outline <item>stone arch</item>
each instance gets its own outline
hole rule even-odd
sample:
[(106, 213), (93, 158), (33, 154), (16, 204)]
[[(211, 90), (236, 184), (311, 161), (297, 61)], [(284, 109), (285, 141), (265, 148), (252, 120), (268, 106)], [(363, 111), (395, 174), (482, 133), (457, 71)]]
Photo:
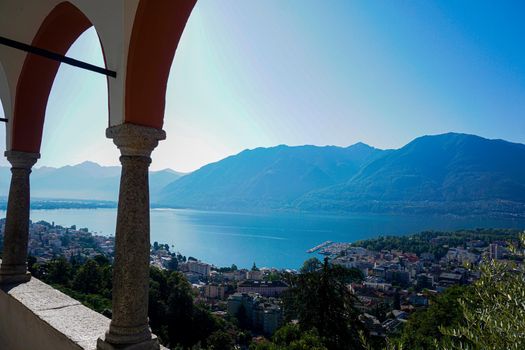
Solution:
[(166, 87), (171, 66), (176, 49), (187, 21), (197, 0), (174, 1), (164, 0), (141, 0), (136, 11), (133, 29), (131, 35), (127, 63), (125, 89), (125, 122), (128, 123), (161, 129), (163, 124)]
[[(55, 61), (35, 55), (27, 54), (23, 64), (16, 88), (16, 92), (11, 129), (11, 150), (35, 153), (39, 153), (41, 142), (47, 102), (60, 62)], [(31, 43), (34, 46), (52, 51), (64, 55), (77, 38), (86, 30), (92, 26), (91, 22), (82, 11), (68, 1), (64, 1), (55, 6), (45, 18)]]

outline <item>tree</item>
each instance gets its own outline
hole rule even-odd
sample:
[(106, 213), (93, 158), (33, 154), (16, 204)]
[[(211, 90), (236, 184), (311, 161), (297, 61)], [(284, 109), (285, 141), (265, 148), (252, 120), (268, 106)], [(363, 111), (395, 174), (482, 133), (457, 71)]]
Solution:
[(150, 277), (149, 298), (148, 309), (151, 329), (160, 339), (162, 343), (167, 343), (169, 339), (167, 332), (167, 308), (166, 301), (169, 293), (166, 273), (158, 268), (154, 267), (150, 267)]
[(219, 330), (212, 333), (207, 339), (208, 349), (213, 350), (230, 350), (234, 349), (235, 342), (230, 334), (222, 330)]
[(185, 348), (188, 348), (206, 340), (211, 334), (221, 328), (220, 321), (209, 312), (206, 308), (199, 304), (194, 304), (192, 289), (191, 285), (186, 279), (184, 275), (178, 272), (171, 272), (168, 279), (168, 285), (169, 295), (167, 299), (167, 305), (166, 322), (168, 326), (168, 334), (169, 342), (172, 347), (179, 345)]
[(328, 349), (335, 350), (362, 349), (359, 337), (359, 332), (362, 327), (358, 319), (359, 312), (354, 306), (356, 299), (348, 287), (348, 283), (362, 278), (360, 273), (337, 265), (331, 265), (326, 258), (320, 270), (303, 273), (297, 276), (296, 282), (284, 298), (285, 309), (289, 310), (287, 314), (288, 320), (297, 316), (301, 331), (317, 330), (325, 345)]
[(37, 263), (37, 261), (36, 257), (32, 256), (33, 255), (28, 255), (27, 262), (28, 270), (34, 275), (32, 270), (33, 266), (33, 265)]
[(185, 347), (188, 347), (194, 344), (194, 338), (192, 335), (195, 331), (192, 326), (193, 310), (193, 299), (191, 291), (191, 286), (182, 274), (178, 272), (172, 272), (168, 279), (168, 284), (170, 291), (167, 301), (167, 314), (168, 334), (171, 347), (179, 344)]
[(72, 267), (70, 263), (63, 257), (58, 258), (53, 260), (48, 263), (47, 274), (45, 280), (47, 283), (54, 284), (60, 284), (68, 287), (72, 274)]
[(100, 292), (103, 286), (102, 283), (103, 280), (102, 271), (100, 267), (96, 261), (90, 259), (86, 261), (86, 263), (79, 268), (74, 278), (73, 283), (73, 289), (85, 293), (90, 293), (95, 294)]
[(313, 257), (306, 260), (300, 270), (301, 273), (309, 273), (314, 272), (320, 269), (321, 269), (322, 265), (321, 261), (318, 259), (314, 257)]
[(250, 347), (250, 349), (259, 350), (327, 350), (327, 349), (317, 331), (314, 329), (307, 331), (302, 331), (298, 325), (289, 323), (280, 328), (274, 335), (272, 338), (272, 342), (264, 342), (259, 344), (255, 344)]
[(106, 256), (99, 254), (92, 259), (97, 262), (97, 263), (100, 267), (108, 265), (110, 265), (110, 261)]

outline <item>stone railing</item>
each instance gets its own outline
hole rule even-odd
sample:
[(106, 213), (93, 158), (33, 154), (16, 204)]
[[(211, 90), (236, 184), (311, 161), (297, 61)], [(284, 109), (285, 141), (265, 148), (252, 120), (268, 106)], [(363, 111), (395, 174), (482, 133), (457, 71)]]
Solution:
[(109, 328), (110, 320), (102, 315), (86, 307), (77, 301), (35, 278), (33, 278), (28, 282), (16, 285), (3, 285), (0, 289), (0, 348), (14, 350), (40, 349), (67, 350), (76, 350), (83, 349), (96, 350), (97, 339)]

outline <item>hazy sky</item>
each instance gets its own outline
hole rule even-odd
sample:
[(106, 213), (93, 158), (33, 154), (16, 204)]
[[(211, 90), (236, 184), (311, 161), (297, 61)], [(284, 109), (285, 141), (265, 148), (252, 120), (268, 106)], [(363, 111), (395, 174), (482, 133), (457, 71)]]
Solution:
[[(248, 148), (281, 144), (349, 145), (361, 141), (380, 148), (396, 148), (421, 135), (456, 131), (525, 143), (525, 1), (415, 1), (227, 0), (199, 0), (190, 18), (174, 60), (168, 85), (164, 128), (169, 137), (154, 151), (152, 169), (169, 168), (188, 171)], [(104, 76), (62, 64), (48, 103), (40, 165), (58, 166), (90, 160), (105, 164), (118, 164), (118, 154), (115, 146), (103, 136), (107, 123), (107, 91)], [(102, 66), (102, 57), (95, 31), (90, 28), (73, 46), (67, 55)]]

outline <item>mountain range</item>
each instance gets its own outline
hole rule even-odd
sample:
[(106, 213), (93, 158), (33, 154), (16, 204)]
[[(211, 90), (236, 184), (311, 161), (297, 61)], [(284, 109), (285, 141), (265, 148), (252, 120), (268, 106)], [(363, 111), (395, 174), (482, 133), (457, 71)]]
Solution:
[[(463, 215), (513, 215), (522, 216), (525, 211), (525, 145), (501, 140), (491, 140), (468, 134), (449, 133), (438, 135), (420, 137), (398, 149), (382, 150), (360, 143), (347, 147), (325, 146), (281, 146), (248, 150), (207, 165), (189, 174), (182, 174), (169, 169), (150, 172), (150, 185), (151, 201), (154, 206), (211, 210), (244, 211), (288, 210), (314, 212), (449, 213)], [(105, 167), (89, 161), (77, 165), (58, 168), (43, 167), (34, 169), (31, 178), (32, 197), (89, 200), (117, 200), (121, 167)], [(7, 195), (9, 184), (9, 168), (0, 166), (0, 194)]]
[[(59, 168), (47, 167), (34, 168), (30, 176), (31, 184), (31, 198), (65, 199), (117, 201), (120, 181), (120, 174), (121, 168), (118, 166), (102, 166), (93, 162), (87, 161), (77, 165), (60, 167)], [(185, 174), (176, 172), (170, 169), (156, 171), (152, 171), (149, 176), (151, 197), (157, 195), (165, 186), (181, 177)], [(9, 190), (10, 174), (9, 167), (0, 167), (0, 195), (7, 196)]]
[(380, 150), (361, 143), (344, 148), (331, 146), (327, 147), (305, 146), (295, 147), (281, 146), (248, 150), (206, 166), (166, 186), (154, 200), (162, 206), (220, 210), (272, 210), (279, 209), (324, 212), (391, 212), (511, 215), (520, 215), (525, 212), (525, 145), (499, 140), (491, 140), (468, 134), (448, 133), (439, 135), (419, 137), (401, 148), (394, 150)]

